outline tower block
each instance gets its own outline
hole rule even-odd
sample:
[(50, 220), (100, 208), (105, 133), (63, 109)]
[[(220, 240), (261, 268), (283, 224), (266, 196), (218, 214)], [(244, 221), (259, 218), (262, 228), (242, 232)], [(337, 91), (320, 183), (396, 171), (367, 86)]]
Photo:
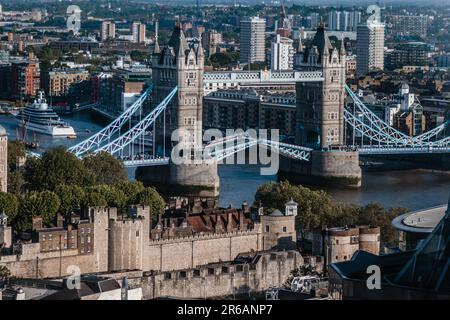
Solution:
[(345, 138), (344, 121), (345, 88), (346, 80), (346, 54), (343, 40), (340, 49), (333, 47), (326, 33), (322, 22), (318, 28), (311, 47), (304, 52), (301, 66), (302, 70), (323, 70), (323, 81), (317, 82), (296, 82), (296, 115), (297, 119), (296, 144), (314, 149), (311, 153), (311, 160), (309, 164), (292, 161), (286, 161), (283, 170), (299, 174), (308, 178), (309, 182), (322, 184), (322, 182), (359, 188), (361, 179), (361, 170), (359, 166), (359, 155), (357, 151), (348, 150), (344, 145)]
[(171, 157), (169, 179), (172, 189), (176, 189), (178, 194), (205, 197), (217, 197), (219, 193), (219, 179), (217, 171), (217, 164), (202, 161), (202, 119), (203, 95), (204, 51), (200, 41), (196, 43), (188, 43), (179, 23), (177, 23), (167, 46), (160, 49), (159, 44), (155, 45), (155, 51), (152, 57), (154, 90), (153, 100), (155, 104), (161, 102), (174, 87), (178, 85), (178, 92), (167, 109), (165, 118), (167, 131), (172, 137), (172, 148), (182, 145), (183, 150), (180, 156), (186, 158), (180, 162)]

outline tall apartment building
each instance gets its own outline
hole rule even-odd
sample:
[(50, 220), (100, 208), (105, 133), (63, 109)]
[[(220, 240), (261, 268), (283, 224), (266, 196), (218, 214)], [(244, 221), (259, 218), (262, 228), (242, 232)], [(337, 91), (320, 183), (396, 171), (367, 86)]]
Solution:
[(361, 12), (357, 11), (347, 12), (349, 11), (338, 11), (334, 10), (329, 13), (328, 18), (328, 30), (345, 31), (356, 31), (357, 26), (361, 23)]
[(357, 26), (361, 23), (362, 17), (362, 13), (359, 11), (351, 11), (353, 12), (349, 12), (348, 21), (348, 31), (355, 31), (357, 30)]
[(307, 16), (306, 21), (307, 19), (306, 26), (306, 27), (312, 30), (314, 30), (318, 27), (319, 23), (320, 17), (318, 13), (311, 13), (311, 14)]
[(359, 25), (357, 29), (357, 66), (356, 75), (359, 77), (364, 75), (371, 70), (376, 69), (384, 70), (384, 49), (385, 25), (379, 21), (368, 21), (367, 23)]
[(343, 30), (341, 26), (341, 14), (342, 16), (344, 12), (334, 10), (330, 12), (328, 16), (328, 29), (331, 30)]
[(113, 39), (116, 37), (116, 33), (115, 24), (113, 21), (103, 21), (101, 26), (101, 30), (100, 35), (101, 41), (105, 41), (109, 39)]
[(133, 22), (131, 27), (132, 37), (132, 42), (137, 43), (144, 43), (146, 38), (146, 25), (140, 22), (135, 22), (137, 21)]
[(444, 54), (435, 57), (436, 66), (439, 67), (446, 68), (450, 68), (450, 54)]
[(265, 30), (266, 20), (258, 17), (251, 17), (249, 18), (245, 18), (241, 20), (240, 27), (241, 28), (240, 35), (240, 48), (241, 62), (244, 63), (265, 62)]
[(397, 36), (418, 36), (424, 38), (427, 36), (428, 20), (428, 16), (424, 16), (402, 15), (391, 15), (386, 17), (386, 20), (389, 26), (390, 31), (392, 35)]
[(274, 38), (271, 45), (271, 70), (274, 71), (293, 70), (293, 61), (294, 55), (293, 40), (288, 38), (282, 37), (278, 34)]

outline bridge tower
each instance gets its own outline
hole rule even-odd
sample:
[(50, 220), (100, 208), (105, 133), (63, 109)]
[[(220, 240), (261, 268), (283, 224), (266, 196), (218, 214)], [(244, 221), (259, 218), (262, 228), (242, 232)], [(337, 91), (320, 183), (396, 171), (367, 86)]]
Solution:
[[(166, 127), (169, 134), (178, 128), (177, 135), (179, 142), (174, 142), (172, 147), (178, 143), (183, 143), (183, 152), (187, 152), (191, 156), (198, 155), (201, 160), (202, 144), (202, 117), (203, 95), (204, 52), (200, 40), (196, 43), (188, 43), (179, 22), (177, 22), (168, 44), (161, 49), (158, 43), (155, 47), (155, 51), (152, 57), (152, 66), (154, 89), (153, 101), (155, 105), (163, 100), (174, 87), (178, 85), (178, 92), (167, 109), (166, 115), (159, 121), (165, 121)], [(170, 181), (174, 190), (185, 195), (208, 197), (217, 197), (219, 192), (219, 180), (216, 164), (196, 160), (188, 163), (177, 164), (171, 161), (170, 166)]]
[(310, 164), (292, 164), (290, 170), (299, 173), (315, 177), (314, 181), (327, 180), (334, 183), (352, 186), (360, 186), (361, 172), (359, 165), (359, 156), (357, 151), (349, 151), (344, 146), (345, 135), (344, 126), (344, 113), (346, 74), (346, 54), (344, 44), (342, 40), (340, 49), (333, 47), (325, 30), (323, 23), (320, 23), (311, 45), (303, 55), (302, 69), (314, 71), (321, 70), (323, 74), (323, 81), (311, 82), (296, 82), (297, 105), (296, 114), (297, 121), (296, 136), (296, 144), (313, 148)]

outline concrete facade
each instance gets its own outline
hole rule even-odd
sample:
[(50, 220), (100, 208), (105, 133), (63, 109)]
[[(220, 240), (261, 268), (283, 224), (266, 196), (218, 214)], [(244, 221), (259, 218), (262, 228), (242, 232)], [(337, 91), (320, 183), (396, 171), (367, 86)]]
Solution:
[(243, 63), (265, 62), (265, 30), (266, 20), (258, 17), (248, 17), (241, 20), (240, 25), (241, 30), (240, 33), (240, 61)]
[(369, 21), (365, 24), (362, 24), (357, 27), (357, 63), (356, 76), (359, 77), (363, 76), (374, 69), (384, 70), (384, 48), (385, 26), (384, 24), (378, 21)]

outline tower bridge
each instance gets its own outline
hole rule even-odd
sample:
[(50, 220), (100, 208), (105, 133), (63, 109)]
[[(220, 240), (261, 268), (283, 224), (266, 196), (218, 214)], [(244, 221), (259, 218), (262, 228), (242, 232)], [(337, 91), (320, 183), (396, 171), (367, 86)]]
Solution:
[(267, 87), (278, 86), (294, 86), (296, 82), (312, 82), (323, 81), (323, 74), (321, 70), (305, 71), (282, 71), (261, 70), (257, 71), (215, 71), (205, 72), (203, 77), (204, 89), (205, 95), (220, 89), (237, 89), (243, 86), (252, 86), (259, 87), (263, 86)]
[[(306, 71), (273, 72), (265, 70), (258, 71), (204, 72), (204, 53), (200, 42), (188, 43), (178, 23), (166, 47), (160, 47), (157, 42), (152, 56), (153, 74), (153, 84), (148, 87), (137, 101), (120, 116), (99, 132), (68, 150), (81, 158), (91, 153), (108, 152), (123, 160), (126, 166), (140, 167), (140, 178), (155, 183), (160, 183), (176, 190), (186, 189), (189, 194), (216, 197), (219, 192), (219, 179), (216, 165), (226, 158), (255, 146), (262, 146), (281, 155), (280, 171), (288, 176), (297, 175), (318, 179), (338, 180), (347, 185), (360, 186), (361, 172), (358, 155), (450, 153), (450, 137), (448, 133), (448, 122), (420, 136), (410, 137), (392, 127), (376, 116), (346, 85), (345, 64), (346, 55), (344, 46), (338, 49), (332, 46), (322, 24), (318, 29), (311, 45), (303, 54), (303, 64)], [(242, 133), (213, 141), (205, 146), (202, 141), (202, 114), (203, 94), (221, 85), (266, 84), (295, 84), (296, 94), (296, 135), (294, 145)], [(183, 145), (182, 157), (189, 160), (207, 155), (208, 161), (189, 161), (177, 163), (168, 155), (172, 147), (167, 141), (169, 136), (178, 143)], [(141, 106), (151, 95), (154, 106), (152, 111), (144, 116)], [(351, 97), (355, 106), (352, 110), (345, 108), (344, 101), (346, 95)], [(359, 144), (347, 143), (349, 132), (359, 136)], [(152, 138), (152, 151), (144, 144), (150, 131)], [(132, 127), (130, 117), (139, 117), (138, 123)]]

